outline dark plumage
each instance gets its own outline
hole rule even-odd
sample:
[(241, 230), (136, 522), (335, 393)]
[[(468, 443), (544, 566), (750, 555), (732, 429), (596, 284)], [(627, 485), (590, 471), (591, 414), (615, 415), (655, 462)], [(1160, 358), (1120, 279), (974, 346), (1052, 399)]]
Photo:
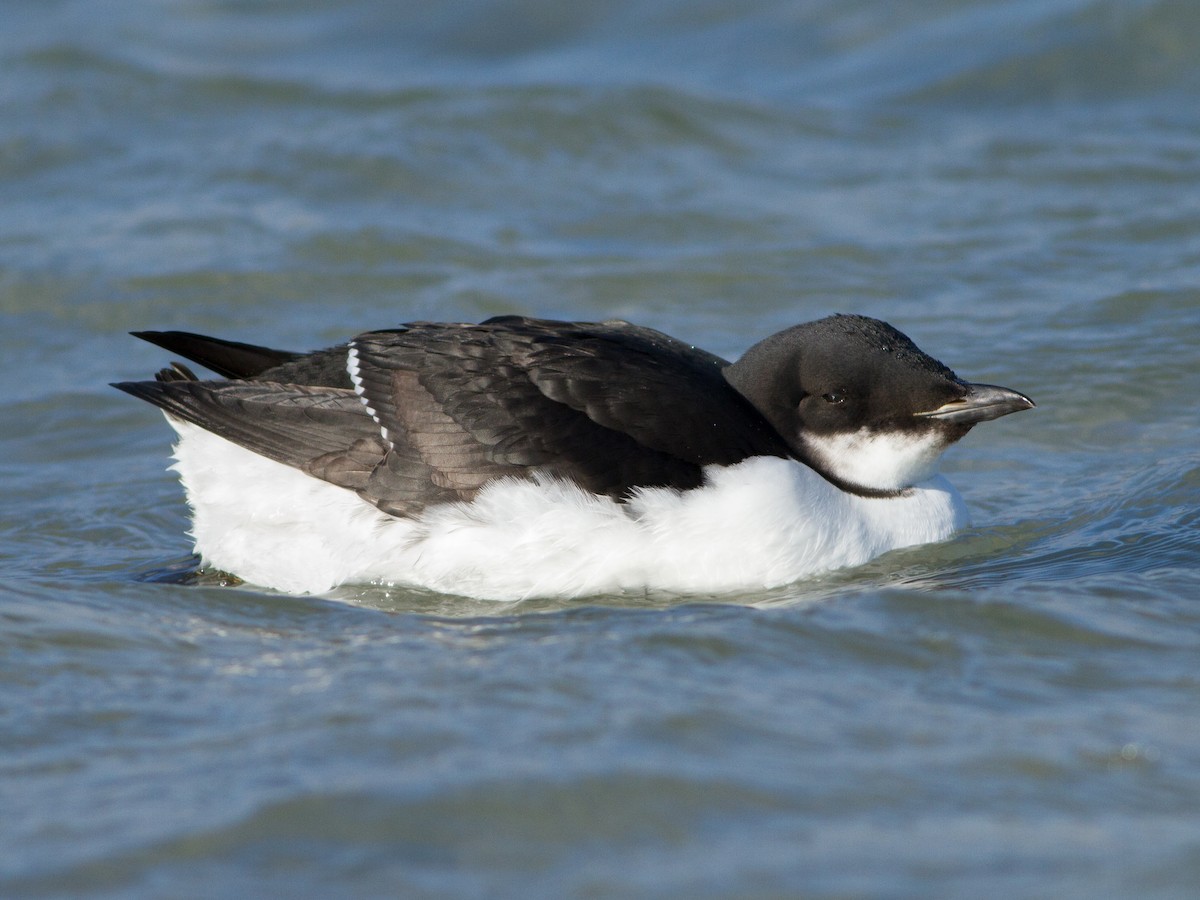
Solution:
[[(235, 380), (216, 382), (192, 380), (166, 369), (156, 381), (117, 384), (120, 389), (256, 452), (353, 491), (389, 514), (412, 515), (431, 503), (470, 498), (487, 480), (539, 471), (571, 480), (596, 493), (620, 498), (638, 484), (692, 489), (702, 483), (701, 467), (709, 463), (731, 464), (753, 455), (787, 456), (788, 448), (752, 406), (723, 379), (725, 361), (652, 330), (623, 323), (563, 323), (504, 316), (474, 326), (415, 322), (400, 329), (366, 333), (344, 346), (303, 356), (179, 332), (141, 332), (137, 335)], [(361, 400), (347, 374), (347, 359), (353, 353)]]
[(180, 332), (135, 332), (138, 336), (224, 375), (228, 381), (199, 381), (183, 366), (162, 370), (155, 381), (123, 383), (115, 386), (243, 447), (353, 492), (387, 513), (410, 517), (433, 503), (470, 499), (490, 479), (543, 473), (572, 481), (594, 493), (622, 500), (635, 487), (698, 488), (704, 465), (732, 465), (753, 456), (795, 457), (845, 489), (868, 495), (889, 494), (895, 489), (845, 477), (821, 455), (825, 437), (879, 428), (932, 432), (947, 446), (977, 422), (1033, 405), (1016, 392), (967, 384), (888, 324), (860, 316), (836, 316), (785, 330), (755, 345), (735, 365), (649, 328), (623, 322), (571, 323), (507, 316), (472, 325), (416, 322), (397, 329), (364, 333), (345, 345), (304, 355)]

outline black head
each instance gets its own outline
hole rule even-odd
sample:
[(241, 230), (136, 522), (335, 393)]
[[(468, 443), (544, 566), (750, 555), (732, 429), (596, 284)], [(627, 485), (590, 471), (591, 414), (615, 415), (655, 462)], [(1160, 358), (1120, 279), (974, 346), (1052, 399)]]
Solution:
[(885, 322), (859, 315), (837, 315), (784, 330), (756, 344), (738, 361), (725, 370), (726, 379), (766, 417), (800, 459), (842, 488), (867, 495), (899, 492), (931, 475), (942, 452), (980, 422), (1034, 406), (1029, 398), (1008, 389), (965, 382), (943, 364), (921, 351), (909, 338)]

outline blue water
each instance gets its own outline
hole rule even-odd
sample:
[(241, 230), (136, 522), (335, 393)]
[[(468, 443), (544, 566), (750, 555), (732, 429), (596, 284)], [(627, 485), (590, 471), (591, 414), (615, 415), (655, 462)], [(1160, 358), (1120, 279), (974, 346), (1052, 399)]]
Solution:
[[(822, 2), (437, 3), (41, 2), (7, 3), (0, 55), (0, 897), (1195, 897), (1200, 887), (1200, 101), (1200, 5), (1169, 0)], [(166, 358), (127, 330), (180, 328), (303, 350), (411, 319), (474, 320), (499, 313), (637, 320), (731, 357), (771, 331), (837, 310), (884, 317), (965, 377), (1027, 391), (1040, 408), (979, 427), (945, 461), (976, 523), (958, 538), (784, 589), (735, 597), (618, 596), (502, 604), (383, 588), (344, 588), (330, 598), (292, 597), (192, 577), (187, 511), (167, 465), (171, 432), (154, 411), (106, 385), (151, 374)]]

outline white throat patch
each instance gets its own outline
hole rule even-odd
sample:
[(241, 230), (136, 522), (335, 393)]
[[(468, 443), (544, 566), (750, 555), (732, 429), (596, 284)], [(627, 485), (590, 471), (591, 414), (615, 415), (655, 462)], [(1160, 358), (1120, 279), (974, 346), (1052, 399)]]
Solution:
[(942, 435), (931, 430), (916, 433), (897, 431), (875, 431), (861, 429), (855, 432), (826, 436), (805, 436), (806, 444), (821, 468), (843, 482), (858, 487), (881, 491), (900, 491), (926, 480), (934, 474), (939, 459), (947, 446)]

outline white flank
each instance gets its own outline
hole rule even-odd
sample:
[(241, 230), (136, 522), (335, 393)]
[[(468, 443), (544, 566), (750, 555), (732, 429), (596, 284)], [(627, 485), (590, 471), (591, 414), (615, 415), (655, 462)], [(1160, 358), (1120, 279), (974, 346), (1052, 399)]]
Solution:
[(293, 593), (321, 593), (343, 583), (383, 583), (418, 586), (478, 598), (505, 600), (536, 596), (569, 597), (629, 590), (657, 589), (684, 592), (720, 592), (773, 587), (831, 569), (861, 564), (891, 549), (946, 539), (966, 522), (965, 504), (945, 480), (937, 477), (894, 499), (870, 499), (842, 492), (800, 463), (761, 456), (730, 467), (708, 467), (705, 487), (687, 492), (653, 488), (620, 505), (558, 480), (501, 480), (486, 486), (472, 502), (433, 506), (416, 520), (386, 517), (355, 494), (255, 454), (195, 426), (169, 419), (179, 435), (175, 463), (194, 513), (194, 544), (206, 563), (255, 584)]

